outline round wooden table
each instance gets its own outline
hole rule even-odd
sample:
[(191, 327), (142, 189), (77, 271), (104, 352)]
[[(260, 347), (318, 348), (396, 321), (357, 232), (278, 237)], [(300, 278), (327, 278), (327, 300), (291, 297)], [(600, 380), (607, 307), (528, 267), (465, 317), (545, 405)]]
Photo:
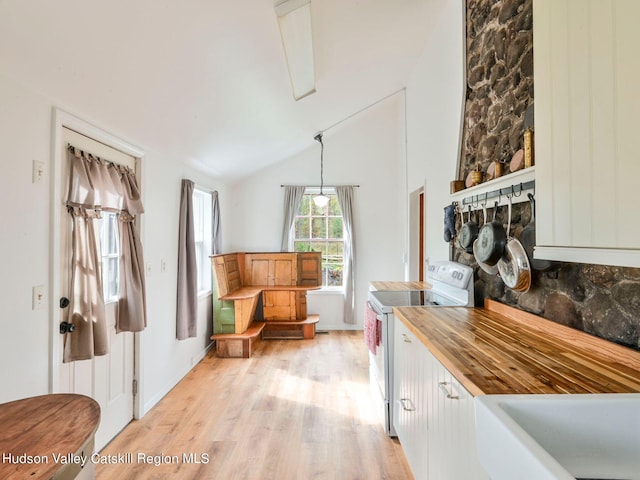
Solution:
[[(51, 394), (18, 400), (0, 405), (0, 479), (67, 479), (74, 478), (87, 467), (91, 473), (95, 470), (90, 458), (93, 452), (94, 436), (100, 422), (100, 407), (96, 401), (86, 396), (73, 394)], [(91, 478), (91, 474), (82, 476)]]

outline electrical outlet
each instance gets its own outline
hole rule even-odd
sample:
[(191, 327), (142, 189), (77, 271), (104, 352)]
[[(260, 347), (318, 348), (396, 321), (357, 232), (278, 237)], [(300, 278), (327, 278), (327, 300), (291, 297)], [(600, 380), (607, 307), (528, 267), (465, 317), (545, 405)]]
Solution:
[(166, 261), (163, 259), (161, 259), (160, 266), (160, 272), (163, 273), (166, 271)]
[(45, 285), (38, 285), (32, 287), (32, 309), (37, 310), (44, 309), (46, 301), (45, 289)]
[(44, 162), (36, 160), (33, 160), (32, 169), (32, 183), (36, 183), (42, 180), (44, 176), (44, 171), (45, 169)]
[(146, 264), (146, 273), (147, 275), (151, 275), (153, 269), (151, 261)]

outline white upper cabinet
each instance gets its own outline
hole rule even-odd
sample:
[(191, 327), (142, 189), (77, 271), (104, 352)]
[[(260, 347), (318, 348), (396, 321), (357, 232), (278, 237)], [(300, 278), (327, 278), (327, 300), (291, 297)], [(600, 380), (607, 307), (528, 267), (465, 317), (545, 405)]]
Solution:
[(535, 147), (537, 212), (536, 219), (537, 238), (536, 257), (564, 261), (640, 267), (640, 148), (640, 30), (637, 23), (640, 18), (640, 0), (534, 0)]

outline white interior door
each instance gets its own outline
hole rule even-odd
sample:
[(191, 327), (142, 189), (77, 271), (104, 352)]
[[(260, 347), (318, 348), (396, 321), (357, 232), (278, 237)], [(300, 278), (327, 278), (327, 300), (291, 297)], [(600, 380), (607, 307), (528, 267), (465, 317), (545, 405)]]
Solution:
[[(133, 381), (134, 377), (134, 334), (127, 332), (116, 334), (115, 324), (116, 302), (105, 297), (106, 313), (109, 335), (109, 354), (92, 359), (67, 363), (60, 362), (58, 389), (60, 393), (75, 393), (87, 395), (95, 399), (101, 407), (101, 419), (95, 442), (96, 450), (100, 450), (132, 420), (134, 401)], [(69, 297), (71, 242), (71, 226), (64, 202), (67, 193), (68, 167), (66, 147), (69, 143), (82, 150), (93, 154), (99, 157), (135, 168), (135, 158), (118, 151), (69, 129), (63, 128), (62, 141), (61, 196), (59, 204), (62, 211), (60, 215), (60, 278), (61, 297)], [(109, 247), (102, 242), (103, 262), (108, 262)], [(61, 310), (60, 320), (66, 320), (68, 307)], [(58, 358), (62, 359), (63, 339), (59, 342), (60, 354)], [(103, 215), (102, 222), (109, 223), (108, 215)], [(119, 222), (111, 220), (112, 226)], [(117, 264), (117, 256), (113, 263)]]

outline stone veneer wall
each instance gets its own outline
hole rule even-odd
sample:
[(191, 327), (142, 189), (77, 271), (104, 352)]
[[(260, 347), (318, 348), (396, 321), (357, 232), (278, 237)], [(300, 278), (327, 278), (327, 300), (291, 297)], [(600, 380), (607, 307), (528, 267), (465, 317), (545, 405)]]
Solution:
[[(467, 0), (467, 96), (460, 167), (461, 179), (479, 163), (484, 171), (492, 160), (509, 161), (514, 152), (522, 147), (524, 111), (533, 98), (532, 0)], [(491, 298), (539, 315), (557, 322), (636, 349), (640, 349), (640, 269), (572, 263), (562, 263), (556, 272), (548, 273), (534, 271), (531, 289), (525, 293), (515, 292), (507, 288), (498, 276), (492, 276), (480, 269), (472, 255), (455, 246), (453, 260), (475, 267), (476, 304), (480, 306), (485, 298)], [(517, 238), (532, 217), (529, 202), (513, 205), (512, 232)], [(499, 208), (497, 219), (507, 225), (506, 208)], [(458, 215), (457, 224), (459, 230), (461, 220)]]

